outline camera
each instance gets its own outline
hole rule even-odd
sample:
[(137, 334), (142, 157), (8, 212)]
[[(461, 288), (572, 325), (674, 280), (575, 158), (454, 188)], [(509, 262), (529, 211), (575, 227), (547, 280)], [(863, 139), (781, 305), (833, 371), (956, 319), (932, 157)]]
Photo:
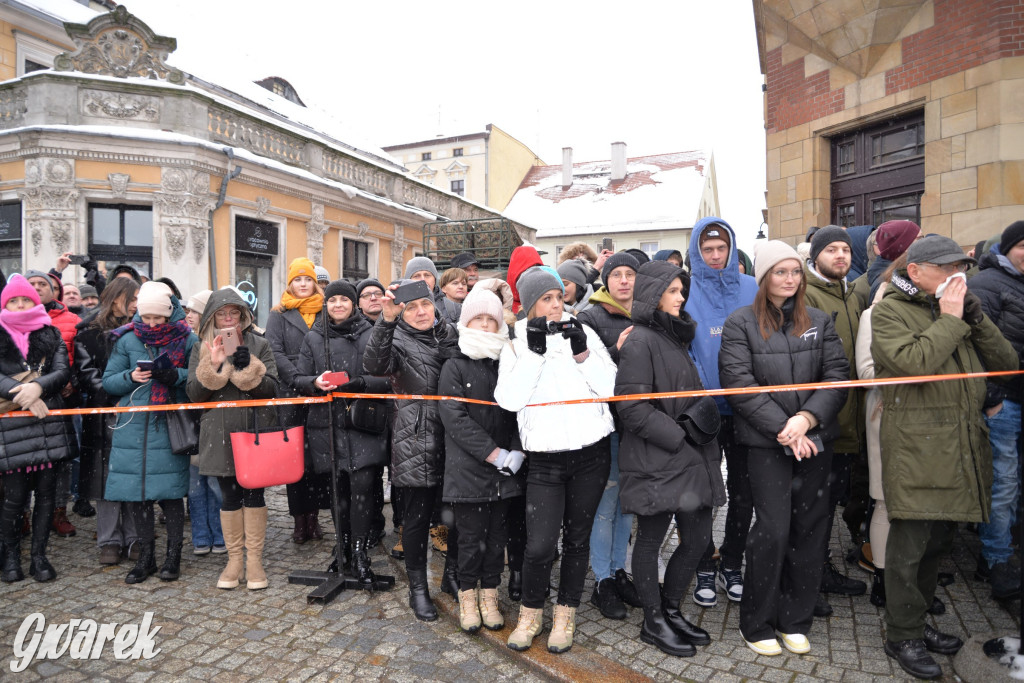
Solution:
[(548, 334), (560, 334), (567, 330), (571, 329), (575, 326), (574, 321), (570, 320), (565, 321), (556, 321), (547, 323), (547, 328)]

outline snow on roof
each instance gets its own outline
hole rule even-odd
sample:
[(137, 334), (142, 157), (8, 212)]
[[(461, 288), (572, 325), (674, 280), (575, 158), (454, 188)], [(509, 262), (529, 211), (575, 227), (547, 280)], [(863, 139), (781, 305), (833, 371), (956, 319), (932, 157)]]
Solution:
[[(168, 65), (181, 70), (188, 75), (186, 84), (211, 96), (222, 90), (222, 99), (236, 108), (239, 104), (232, 94), (248, 101), (252, 109), (262, 109), (271, 114), (260, 117), (286, 129), (290, 122), (293, 131), (308, 137), (318, 138), (327, 145), (340, 148), (367, 162), (396, 172), (405, 173), (405, 168), (396, 162), (387, 152), (347, 128), (329, 113), (313, 108), (301, 106), (262, 87), (253, 81), (266, 78), (268, 74), (252, 74), (252, 81), (240, 75), (245, 67), (244, 63), (230, 59), (214, 60), (201, 58), (196, 50), (191, 61), (186, 50), (180, 57), (176, 52), (167, 57)], [(44, 13), (60, 22), (87, 23), (97, 17), (99, 13), (72, 0), (9, 0), (14, 4)], [(131, 79), (113, 78), (121, 83), (127, 80), (154, 84), (152, 79)], [(183, 40), (175, 36), (180, 45), (189, 39), (187, 35)], [(141, 21), (146, 22), (145, 15), (136, 15)], [(103, 78), (90, 73), (90, 77)], [(156, 34), (160, 32), (150, 26)]]
[(523, 180), (518, 191), (503, 213), (512, 219), (537, 228), (537, 238), (588, 234), (606, 231), (622, 232), (692, 227), (697, 215), (706, 180), (708, 154), (697, 150), (628, 158), (626, 179), (611, 183), (611, 161), (580, 162), (573, 165), (573, 185), (562, 187), (562, 165), (534, 166)]

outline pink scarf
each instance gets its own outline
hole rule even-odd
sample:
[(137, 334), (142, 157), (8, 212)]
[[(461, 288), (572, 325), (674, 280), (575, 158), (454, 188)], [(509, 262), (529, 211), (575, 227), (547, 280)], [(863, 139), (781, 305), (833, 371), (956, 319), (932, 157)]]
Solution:
[(51, 320), (43, 305), (37, 305), (30, 309), (22, 311), (11, 311), (6, 309), (0, 310), (0, 324), (8, 333), (21, 353), (23, 357), (27, 359), (29, 346), (29, 333), (51, 324)]

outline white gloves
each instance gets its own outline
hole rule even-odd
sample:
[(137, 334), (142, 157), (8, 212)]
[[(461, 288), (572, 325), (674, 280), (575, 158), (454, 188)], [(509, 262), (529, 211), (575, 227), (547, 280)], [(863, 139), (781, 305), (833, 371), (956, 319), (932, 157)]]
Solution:
[(505, 449), (500, 449), (497, 459), (493, 464), (504, 476), (511, 476), (518, 472), (522, 465), (525, 458), (525, 453), (517, 450), (509, 451)]

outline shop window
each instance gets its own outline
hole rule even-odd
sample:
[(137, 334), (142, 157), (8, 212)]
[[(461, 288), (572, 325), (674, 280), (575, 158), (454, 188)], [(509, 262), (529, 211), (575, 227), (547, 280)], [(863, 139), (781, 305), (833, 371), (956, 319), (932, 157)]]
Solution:
[(100, 204), (90, 204), (89, 209), (89, 246), (88, 253), (98, 264), (101, 270), (108, 273), (119, 264), (132, 265), (140, 274), (152, 278), (153, 223), (151, 207), (119, 204), (112, 205)]
[(350, 280), (358, 281), (369, 277), (369, 244), (361, 241), (348, 239), (343, 239), (343, 258), (342, 273), (344, 277)]
[(920, 200), (924, 185), (924, 114), (919, 112), (882, 123), (878, 123), (838, 136), (832, 140), (831, 169), (832, 223), (845, 226), (870, 224), (876, 226), (885, 221), (898, 218), (912, 220), (920, 225)]
[(269, 312), (275, 303), (273, 281), (273, 270), (279, 251), (279, 227), (274, 223), (243, 217), (235, 217), (235, 286), (242, 292), (254, 314), (258, 326), (265, 327), (268, 319)]
[(451, 192), (459, 196), (465, 196), (465, 182), (462, 178), (457, 180), (451, 180)]
[(22, 272), (22, 241), (21, 202), (16, 202), (0, 204), (0, 270), (8, 279), (12, 273)]

